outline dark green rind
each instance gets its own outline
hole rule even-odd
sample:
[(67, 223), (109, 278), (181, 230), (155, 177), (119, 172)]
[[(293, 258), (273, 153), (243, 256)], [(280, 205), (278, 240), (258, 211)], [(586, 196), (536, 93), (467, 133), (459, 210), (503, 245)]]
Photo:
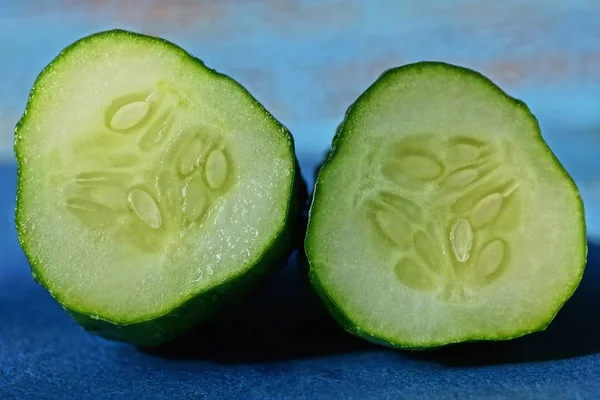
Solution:
[[(300, 264), (307, 272), (312, 289), (337, 323), (346, 331), (369, 342), (384, 346), (398, 349), (416, 351), (433, 350), (452, 345), (471, 342), (502, 341), (515, 339), (533, 333), (543, 331), (549, 326), (565, 304), (571, 297), (579, 286), (585, 270), (588, 248), (587, 243), (585, 213), (583, 202), (575, 182), (554, 154), (542, 136), (538, 120), (532, 113), (526, 103), (509, 95), (484, 75), (471, 69), (442, 62), (428, 61), (423, 61), (394, 68), (384, 71), (372, 85), (366, 89), (346, 111), (344, 119), (337, 129), (331, 147), (322, 164), (318, 167), (308, 215), (307, 229), (305, 241), (305, 254), (298, 258)], [(535, 326), (515, 330), (514, 334), (508, 335), (467, 336), (463, 338), (451, 341), (433, 341), (424, 345), (418, 345), (402, 342), (392, 337), (383, 337), (360, 327), (329, 294), (319, 280), (315, 271), (320, 267), (311, 262), (311, 252), (309, 248), (311, 237), (311, 231), (318, 228), (311, 220), (311, 215), (314, 209), (315, 200), (320, 195), (319, 187), (325, 184), (320, 182), (323, 169), (332, 165), (336, 157), (338, 148), (344, 143), (344, 128), (352, 114), (353, 110), (376, 93), (379, 87), (385, 85), (388, 79), (392, 79), (394, 75), (403, 73), (409, 70), (433, 67), (447, 68), (477, 77), (491, 89), (508, 101), (525, 111), (534, 124), (539, 141), (544, 145), (548, 156), (559, 168), (565, 180), (570, 183), (573, 192), (577, 197), (581, 220), (581, 246), (584, 263), (579, 267), (578, 277), (572, 282), (566, 295), (557, 301), (554, 314), (550, 315), (545, 321)]]
[[(299, 246), (298, 226), (302, 227), (304, 223), (302, 212), (307, 200), (307, 186), (302, 176), (295, 152), (294, 140), (289, 130), (271, 115), (241, 84), (230, 77), (205, 66), (203, 62), (176, 45), (166, 40), (123, 30), (113, 30), (98, 33), (82, 38), (67, 47), (49, 64), (39, 74), (30, 93), (25, 111), (15, 128), (14, 150), (16, 155), (18, 180), (15, 219), (19, 242), (29, 262), (32, 275), (35, 281), (47, 290), (56, 301), (85, 329), (109, 340), (127, 342), (145, 347), (157, 347), (172, 341), (205, 320), (241, 300), (262, 278), (282, 267), (293, 250)], [(217, 78), (230, 80), (251, 100), (256, 108), (278, 128), (283, 140), (289, 144), (289, 157), (294, 160), (294, 181), (290, 191), (287, 218), (274, 239), (254, 265), (243, 272), (209, 289), (183, 301), (180, 306), (153, 318), (124, 325), (92, 315), (69, 304), (44, 281), (38, 271), (44, 268), (32, 253), (28, 252), (26, 227), (22, 224), (21, 211), (24, 200), (21, 191), (25, 177), (22, 172), (26, 157), (21, 151), (19, 144), (20, 128), (28, 122), (28, 111), (36, 96), (38, 82), (47, 73), (67, 54), (90, 39), (95, 38), (102, 35), (120, 35), (144, 40), (161, 42), (199, 63)]]

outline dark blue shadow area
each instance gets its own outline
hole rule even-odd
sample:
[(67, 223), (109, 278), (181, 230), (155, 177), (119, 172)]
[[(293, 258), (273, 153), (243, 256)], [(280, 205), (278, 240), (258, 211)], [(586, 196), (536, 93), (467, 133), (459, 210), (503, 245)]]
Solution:
[(311, 292), (296, 265), (292, 263), (279, 273), (270, 277), (240, 306), (226, 313), (220, 318), (204, 325), (172, 344), (157, 350), (143, 350), (148, 353), (163, 357), (179, 359), (189, 359), (200, 358), (222, 363), (257, 363), (320, 357), (333, 354), (353, 352), (368, 349), (371, 345), (346, 333), (338, 327), (321, 306), (317, 298)]

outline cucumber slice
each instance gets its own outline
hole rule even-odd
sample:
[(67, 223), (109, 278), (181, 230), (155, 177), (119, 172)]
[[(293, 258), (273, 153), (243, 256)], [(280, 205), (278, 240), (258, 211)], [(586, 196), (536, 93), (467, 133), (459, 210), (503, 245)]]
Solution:
[(19, 168), (16, 221), (20, 242), (30, 262), (33, 275), (83, 327), (107, 338), (153, 347), (171, 340), (232, 301), (272, 268), (282, 265), (292, 248), (295, 228), (306, 192), (295, 155), (292, 136), (238, 82), (209, 68), (177, 46), (161, 39), (118, 30), (100, 33), (81, 39), (67, 48), (38, 76), (24, 115), (16, 129), (15, 150)]
[(350, 332), (380, 344), (404, 348), (429, 348), (465, 341), (510, 339), (545, 328), (579, 284), (585, 266), (587, 250), (583, 204), (575, 184), (543, 140), (536, 120), (524, 103), (510, 97), (484, 76), (465, 68), (437, 62), (423, 62), (388, 70), (350, 107), (334, 139), (332, 150), (319, 172), (310, 211), (305, 247), (311, 282), (335, 318)]

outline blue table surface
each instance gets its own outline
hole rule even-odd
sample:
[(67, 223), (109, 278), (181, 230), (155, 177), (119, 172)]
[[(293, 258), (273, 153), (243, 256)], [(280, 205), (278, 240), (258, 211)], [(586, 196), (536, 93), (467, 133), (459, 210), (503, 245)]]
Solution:
[[(473, 0), (400, 2), (392, 0), (210, 1), (25, 1), (0, 0), (0, 295), (0, 399), (87, 398), (279, 399), (516, 398), (600, 398), (600, 39), (600, 3), (593, 1), (481, 1)], [(236, 310), (156, 354), (129, 345), (105, 341), (82, 331), (31, 277), (14, 228), (16, 169), (11, 144), (14, 126), (23, 110), (34, 77), (62, 48), (83, 35), (117, 27), (165, 37), (183, 46), (209, 65), (239, 80), (294, 133), (301, 166), (310, 185), (314, 169), (329, 144), (347, 106), (386, 68), (423, 59), (448, 61), (480, 70), (514, 96), (526, 101), (538, 118), (549, 145), (579, 186), (586, 209), (589, 251), (587, 271), (579, 288), (546, 331), (507, 342), (467, 344), (424, 353), (401, 352), (372, 345), (343, 333), (305, 291), (293, 260)]]

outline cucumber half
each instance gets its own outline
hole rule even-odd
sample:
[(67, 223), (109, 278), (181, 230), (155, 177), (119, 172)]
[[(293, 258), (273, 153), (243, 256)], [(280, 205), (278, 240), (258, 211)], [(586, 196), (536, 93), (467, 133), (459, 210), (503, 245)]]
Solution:
[(153, 347), (171, 340), (230, 302), (270, 269), (283, 264), (293, 245), (295, 227), (306, 192), (295, 155), (292, 136), (236, 81), (211, 69), (175, 45), (162, 39), (117, 30), (93, 34), (70, 45), (40, 74), (34, 86), (25, 113), (16, 129), (15, 150), (18, 163), (18, 185), (16, 223), (20, 242), (30, 262), (33, 276), (83, 327), (104, 337)]
[(350, 107), (334, 139), (332, 149), (319, 172), (309, 215), (305, 247), (311, 282), (335, 318), (351, 333), (377, 343), (402, 348), (428, 348), (466, 341), (510, 339), (544, 329), (578, 286), (585, 267), (587, 251), (583, 204), (576, 186), (542, 138), (536, 119), (524, 103), (509, 96), (488, 79), (469, 69), (438, 62), (422, 62), (388, 70)]

